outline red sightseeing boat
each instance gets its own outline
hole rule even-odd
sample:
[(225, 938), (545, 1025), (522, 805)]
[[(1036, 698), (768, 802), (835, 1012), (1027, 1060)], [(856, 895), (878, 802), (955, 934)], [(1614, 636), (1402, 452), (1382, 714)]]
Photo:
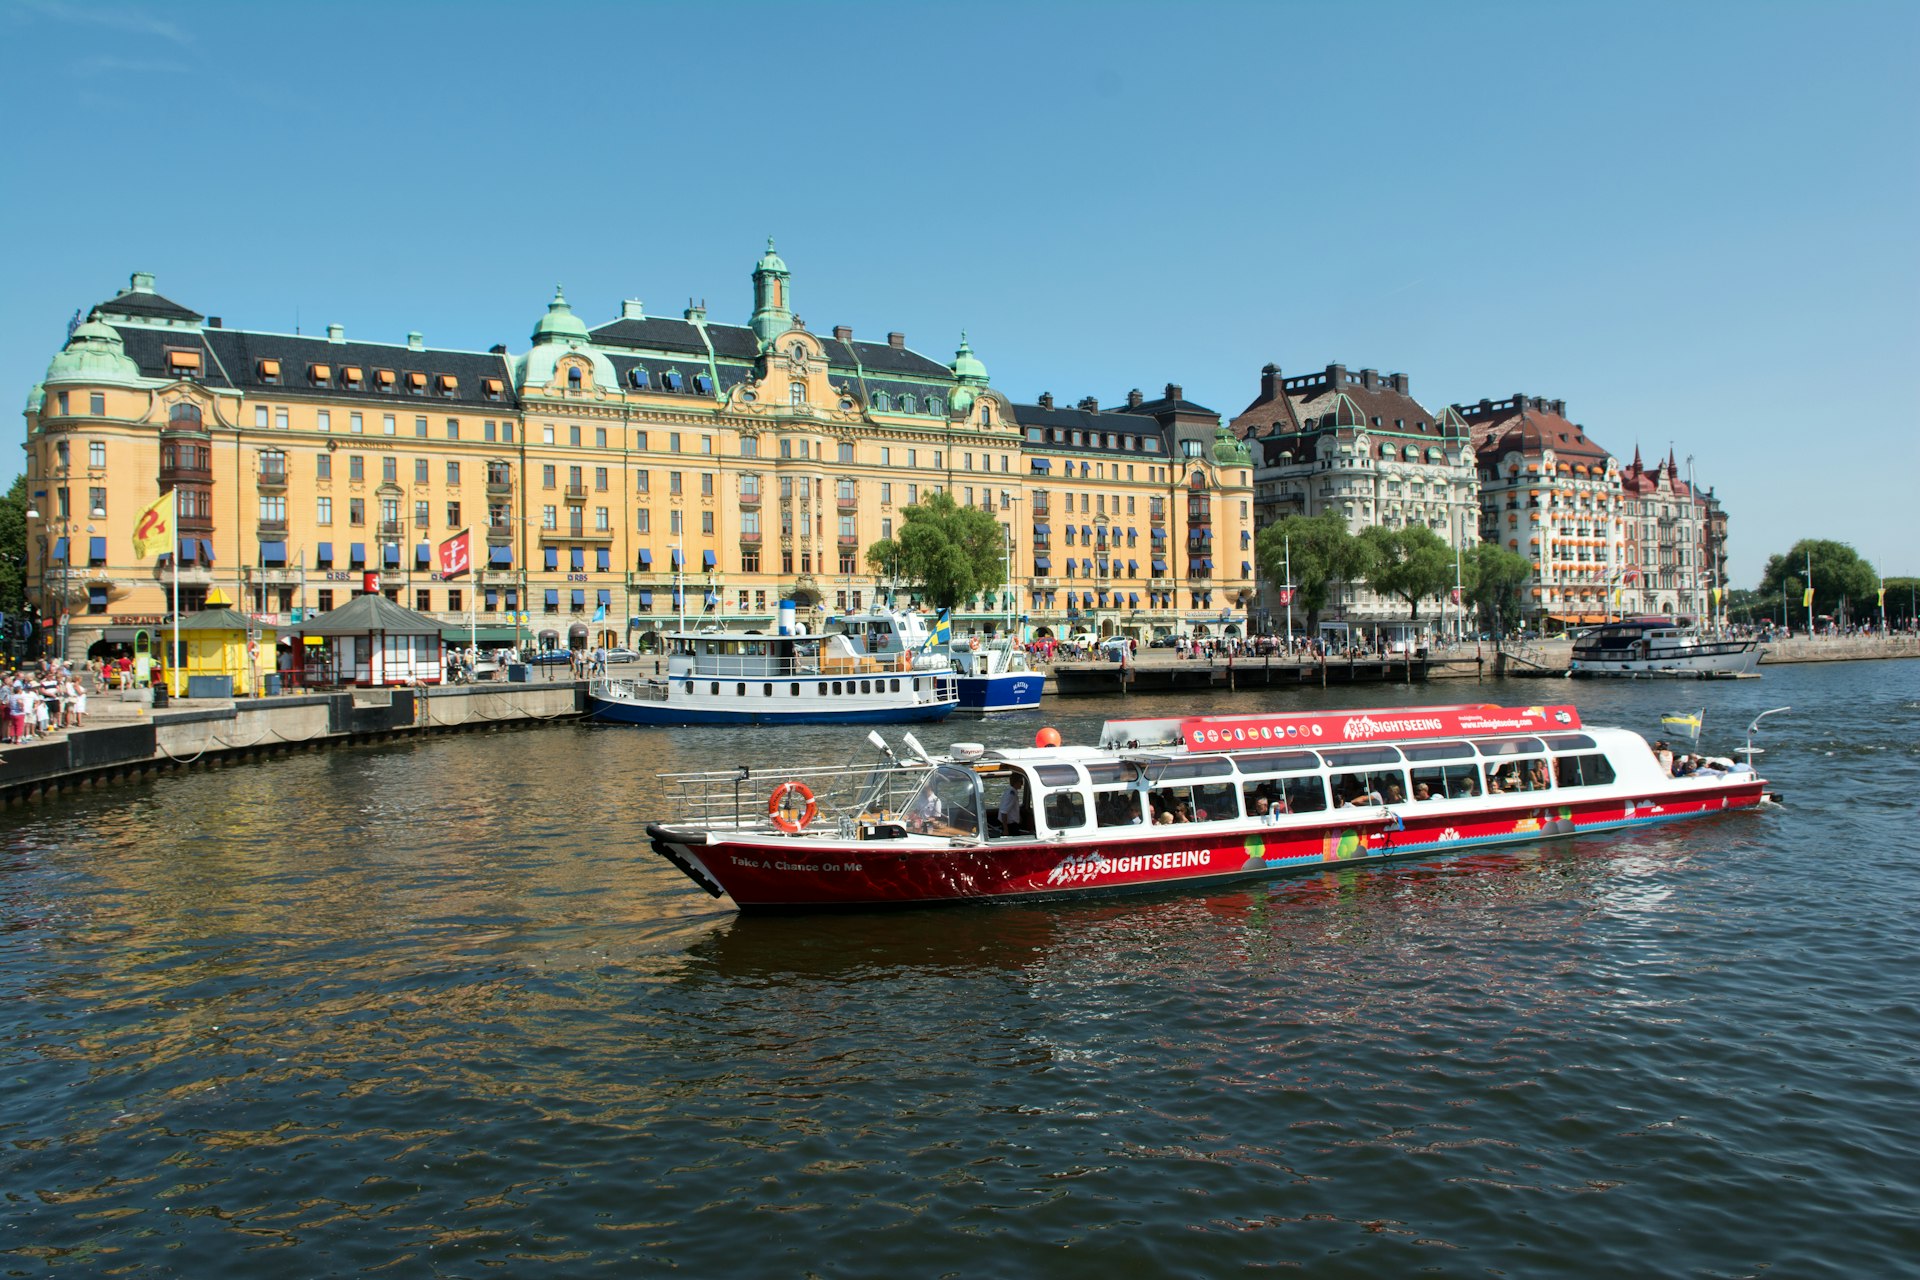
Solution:
[(876, 733), (868, 735), (882, 755), (872, 768), (807, 768), (759, 776), (748, 769), (667, 776), (681, 801), (676, 819), (648, 826), (654, 848), (714, 897), (726, 894), (743, 910), (790, 910), (1038, 900), (1185, 885), (1216, 886), (1243, 879), (1664, 822), (1754, 808), (1774, 800), (1751, 764), (1714, 761), (1689, 776), (1673, 777), (1643, 737), (1626, 729), (1584, 726), (1573, 706), (1453, 705), (1313, 713), (1109, 721), (1097, 746), (1063, 746), (1054, 730), (1041, 730), (1034, 748), (994, 750), (964, 743), (933, 757), (908, 734), (904, 760)]

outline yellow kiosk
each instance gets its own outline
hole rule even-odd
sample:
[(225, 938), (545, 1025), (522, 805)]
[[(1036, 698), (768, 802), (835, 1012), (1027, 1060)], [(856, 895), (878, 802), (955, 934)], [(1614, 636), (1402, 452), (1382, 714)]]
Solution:
[[(265, 688), (265, 677), (274, 674), (277, 627), (238, 614), (223, 593), (216, 589), (209, 593), (205, 610), (179, 618), (179, 635), (183, 661), (169, 666), (165, 673), (173, 696), (195, 696), (194, 677), (231, 677), (231, 696), (253, 696)], [(164, 648), (171, 645), (172, 627), (171, 619), (157, 627)]]

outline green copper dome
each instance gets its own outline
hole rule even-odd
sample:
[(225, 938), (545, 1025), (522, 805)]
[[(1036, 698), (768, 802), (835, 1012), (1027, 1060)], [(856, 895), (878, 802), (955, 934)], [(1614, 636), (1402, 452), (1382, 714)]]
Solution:
[(49, 384), (57, 382), (75, 382), (137, 384), (141, 377), (137, 363), (126, 355), (123, 341), (115, 328), (94, 317), (74, 329), (65, 348), (53, 358), (43, 381)]
[(536, 326), (530, 339), (535, 346), (557, 342), (586, 342), (590, 340), (587, 326), (571, 311), (560, 286), (556, 286), (554, 298), (549, 304), (546, 314)]
[(1252, 462), (1251, 454), (1245, 442), (1234, 435), (1230, 428), (1223, 424), (1217, 430), (1212, 452), (1216, 463), (1223, 465), (1235, 465), (1250, 466)]
[(961, 341), (951, 368), (957, 378), (965, 382), (983, 385), (988, 381), (988, 374), (984, 365), (974, 354), (963, 331), (961, 337)]
[(774, 238), (770, 235), (767, 241), (767, 250), (756, 266), (757, 271), (788, 273), (788, 267), (775, 251)]
[(948, 402), (950, 411), (955, 418), (965, 418), (969, 413), (975, 401), (975, 397), (971, 391), (963, 386), (953, 392)]

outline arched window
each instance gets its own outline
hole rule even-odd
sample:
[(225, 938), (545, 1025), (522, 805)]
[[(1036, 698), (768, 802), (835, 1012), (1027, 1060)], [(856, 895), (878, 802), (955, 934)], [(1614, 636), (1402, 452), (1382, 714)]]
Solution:
[(567, 371), (567, 380), (569, 389), (576, 391), (581, 390), (583, 381), (581, 368), (577, 365), (570, 365)]
[(900, 410), (902, 413), (911, 414), (916, 412), (915, 403), (915, 397), (910, 394), (906, 394), (901, 397)]
[(790, 383), (790, 404), (794, 406), (804, 406), (807, 402), (807, 388), (804, 382), (796, 380)]
[(991, 427), (993, 424), (993, 410), (990, 402), (982, 402), (981, 409), (981, 423), (983, 427)]
[(944, 404), (941, 398), (937, 396), (930, 396), (928, 402), (928, 413), (937, 415), (943, 412)]
[(885, 392), (875, 393), (872, 399), (873, 409), (877, 412), (886, 412), (891, 410), (891, 399)]

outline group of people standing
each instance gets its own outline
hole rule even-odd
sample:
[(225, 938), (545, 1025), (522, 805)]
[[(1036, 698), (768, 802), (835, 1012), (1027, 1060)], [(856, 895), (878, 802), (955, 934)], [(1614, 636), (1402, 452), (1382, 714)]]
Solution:
[(54, 663), (38, 672), (16, 673), (0, 683), (5, 702), (4, 734), (0, 738), (7, 744), (31, 742), (58, 729), (81, 727), (85, 722), (88, 694), (86, 685), (66, 664)]

